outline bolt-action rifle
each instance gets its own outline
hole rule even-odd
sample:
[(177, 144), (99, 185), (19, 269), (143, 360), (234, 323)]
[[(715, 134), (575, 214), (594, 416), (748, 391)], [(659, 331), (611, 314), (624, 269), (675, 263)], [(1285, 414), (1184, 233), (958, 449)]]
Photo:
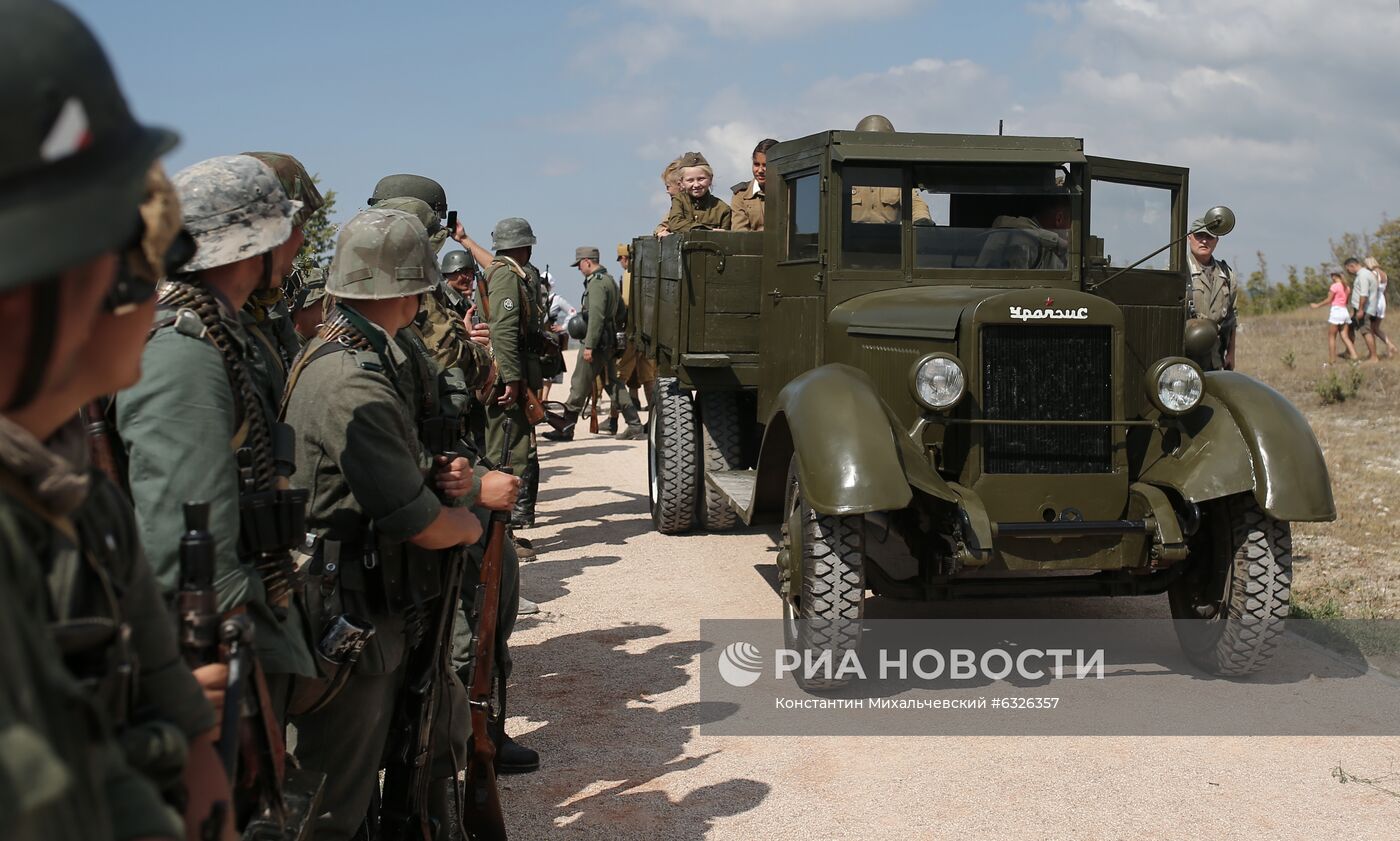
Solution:
[[(492, 511), (490, 523), (491, 528), (481, 565), (480, 574), (473, 605), (476, 618), (471, 680), (468, 692), (472, 730), (465, 778), (464, 821), (472, 841), (504, 841), (507, 837), (494, 766), (496, 748), (490, 733), (490, 718), (502, 570), (503, 547), (510, 538), (507, 531), (511, 511)], [(507, 425), (501, 460), (496, 469), (505, 473), (513, 473), (510, 463), (510, 430)]]
[[(435, 723), (449, 701), (447, 685), (453, 679), (451, 667), (453, 625), (461, 598), (461, 585), (466, 563), (466, 548), (459, 546), (449, 550), (443, 572), (443, 584), (435, 615), (430, 617), (427, 634), (408, 653), (405, 686), (398, 696), (394, 718), (395, 723), (386, 767), (379, 816), (379, 841), (431, 841), (443, 837), (457, 837), (445, 827), (436, 827), (430, 809)], [(437, 418), (422, 423), (421, 437), (428, 449), (450, 462), (459, 455), (454, 449), (457, 430), (443, 419)], [(450, 782), (455, 796), (456, 774)], [(448, 814), (460, 816), (460, 810), (451, 810)], [(451, 502), (438, 493), (445, 505)]]
[(275, 719), (265, 679), (253, 650), (253, 626), (247, 613), (220, 615), (215, 587), (215, 540), (208, 529), (210, 504), (201, 502), (184, 505), (185, 529), (179, 544), (180, 573), (176, 607), (182, 653), (191, 669), (219, 661), (228, 664), (229, 674), (217, 748), (234, 792), (234, 820), (246, 839), (264, 841), (307, 841), (311, 835), (311, 819), (317, 815), (324, 776), (296, 773), (290, 792), (283, 792), (287, 781), (282, 730)]

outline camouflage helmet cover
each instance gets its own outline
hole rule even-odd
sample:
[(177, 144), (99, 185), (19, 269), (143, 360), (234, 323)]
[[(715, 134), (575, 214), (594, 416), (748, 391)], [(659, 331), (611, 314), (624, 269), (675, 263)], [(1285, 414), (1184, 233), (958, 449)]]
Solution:
[(373, 207), (361, 211), (341, 228), (326, 285), (327, 294), (350, 300), (377, 300), (399, 298), (429, 291), (440, 282), (441, 276), (424, 227), (416, 216), (401, 210)]
[(854, 129), (857, 131), (878, 132), (885, 133), (894, 133), (895, 129), (890, 120), (883, 115), (875, 114), (871, 114), (861, 119)]
[(519, 217), (509, 217), (498, 221), (492, 232), (493, 250), (497, 251), (532, 246), (536, 244), (537, 240), (528, 221)]
[(383, 200), (399, 197), (410, 197), (419, 199), (429, 205), (437, 214), (439, 218), (445, 218), (447, 211), (447, 200), (444, 189), (440, 183), (430, 178), (412, 174), (396, 174), (383, 177), (377, 183), (373, 193), (366, 203), (374, 207)]
[(289, 198), (302, 202), (302, 207), (293, 219), (293, 227), (302, 226), (311, 215), (325, 205), (325, 201), (311, 176), (297, 158), (289, 154), (272, 152), (245, 152), (244, 154), (257, 159), (268, 165), (276, 174), (278, 179)]
[(263, 254), (284, 243), (291, 235), (293, 219), (302, 203), (288, 198), (272, 169), (257, 159), (244, 155), (211, 158), (181, 170), (172, 179), (180, 198), (185, 227), (193, 237), (198, 247), (195, 257), (183, 266), (184, 271), (191, 272), (227, 265)]
[[(153, 162), (176, 144), (174, 133), (138, 124), (133, 118), (106, 55), (88, 28), (66, 8), (47, 0), (10, 0), (0, 5), (0, 112), (6, 116), (6, 129), (0, 133), (0, 291), (32, 283), (130, 243), (139, 226), (138, 208), (148, 194), (147, 174)], [(73, 236), (72, 225), (81, 220), (82, 236)]]
[(454, 250), (443, 255), (440, 266), (441, 273), (445, 276), (456, 273), (474, 273), (479, 266), (472, 255), (464, 250)]
[(291, 312), (295, 312), (315, 304), (324, 299), (326, 291), (325, 271), (318, 267), (313, 267), (303, 271), (303, 284), (297, 293), (290, 308)]

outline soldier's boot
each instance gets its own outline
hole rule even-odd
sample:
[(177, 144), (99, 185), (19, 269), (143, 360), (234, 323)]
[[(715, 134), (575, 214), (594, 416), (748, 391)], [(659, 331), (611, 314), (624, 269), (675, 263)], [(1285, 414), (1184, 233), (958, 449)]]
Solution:
[(621, 409), (627, 424), (627, 429), (616, 437), (620, 440), (632, 440), (645, 438), (647, 433), (634, 404)]
[(538, 604), (521, 596), (518, 600), (517, 616), (522, 616), (535, 615), (539, 613), (540, 609)]
[(615, 412), (610, 415), (608, 419), (599, 425), (599, 433), (611, 435), (616, 434), (618, 430), (617, 419), (617, 415)]
[(429, 783), (427, 809), (429, 817), (435, 826), (434, 841), (466, 841), (468, 836), (462, 824), (461, 805), (461, 796), (457, 780), (451, 777), (433, 779)]
[(519, 744), (505, 733), (504, 723), (506, 715), (506, 692), (503, 681), (497, 681), (498, 698), (500, 702), (498, 711), (488, 722), (489, 733), (496, 747), (494, 767), (498, 774), (522, 774), (537, 771), (540, 765), (540, 758), (538, 752)]
[(537, 553), (534, 549), (532, 544), (528, 539), (513, 535), (512, 538), (516, 548), (517, 557), (521, 563), (532, 561), (536, 559)]
[(557, 430), (551, 429), (545, 431), (541, 434), (545, 439), (555, 441), (572, 441), (579, 416), (579, 412), (566, 408), (563, 427)]
[(519, 474), (521, 482), (518, 496), (511, 515), (511, 526), (515, 529), (526, 529), (534, 527), (536, 494), (538, 490), (538, 465), (532, 461)]

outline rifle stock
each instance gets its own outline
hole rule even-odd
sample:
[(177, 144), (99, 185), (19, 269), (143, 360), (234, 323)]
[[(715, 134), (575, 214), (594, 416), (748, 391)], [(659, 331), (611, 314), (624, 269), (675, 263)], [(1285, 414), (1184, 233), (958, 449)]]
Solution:
[(601, 396), (601, 389), (599, 380), (596, 376), (593, 381), (590, 414), (590, 433), (595, 435), (599, 433), (599, 416), (598, 403)]
[(125, 490), (126, 484), (122, 470), (119, 466), (115, 449), (112, 442), (111, 431), (106, 418), (107, 402), (102, 398), (97, 398), (88, 403), (80, 412), (88, 441), (88, 449), (92, 464), (109, 478), (119, 487)]
[[(506, 529), (511, 513), (507, 511), (492, 511), (490, 533), (481, 564), (480, 576), (474, 603), (477, 615), (469, 699), (472, 734), (465, 777), (464, 822), (472, 841), (504, 841), (507, 837), (494, 767), (496, 749), (490, 733), (490, 714), (499, 606), (504, 541), (510, 539)], [(507, 420), (504, 450), (498, 470), (510, 474), (510, 421)]]

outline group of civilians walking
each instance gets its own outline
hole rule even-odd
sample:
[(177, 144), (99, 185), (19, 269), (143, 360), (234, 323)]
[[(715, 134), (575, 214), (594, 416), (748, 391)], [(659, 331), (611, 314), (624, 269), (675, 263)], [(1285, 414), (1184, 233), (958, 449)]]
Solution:
[(1379, 362), (1378, 343), (1384, 346), (1386, 358), (1396, 355), (1397, 346), (1386, 334), (1383, 326), (1387, 311), (1388, 276), (1375, 257), (1367, 256), (1364, 261), (1354, 257), (1348, 258), (1343, 265), (1345, 272), (1333, 272), (1327, 298), (1312, 304), (1313, 309), (1330, 305), (1328, 339), (1329, 359), (1338, 358), (1337, 345), (1339, 336), (1345, 347), (1344, 358), (1355, 360), (1362, 359), (1356, 348), (1357, 336), (1361, 337), (1369, 352), (1366, 362)]

